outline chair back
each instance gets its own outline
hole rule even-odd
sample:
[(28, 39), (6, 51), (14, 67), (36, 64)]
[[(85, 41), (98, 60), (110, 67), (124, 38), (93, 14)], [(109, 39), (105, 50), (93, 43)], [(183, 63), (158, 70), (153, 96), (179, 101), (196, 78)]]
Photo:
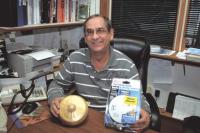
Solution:
[(142, 86), (143, 90), (143, 93), (146, 93), (147, 83), (148, 65), (150, 54), (150, 47), (147, 42), (143, 39), (134, 38), (134, 39), (116, 38), (113, 41), (113, 47), (118, 50), (122, 52), (128, 56), (129, 58), (133, 60), (138, 70), (141, 81)]

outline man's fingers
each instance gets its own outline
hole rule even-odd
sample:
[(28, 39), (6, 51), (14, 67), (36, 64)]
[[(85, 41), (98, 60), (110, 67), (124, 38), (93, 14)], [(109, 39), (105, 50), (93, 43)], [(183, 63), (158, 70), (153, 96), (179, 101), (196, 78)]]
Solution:
[(52, 101), (50, 109), (52, 113), (55, 117), (58, 117), (59, 115), (60, 105), (60, 101), (63, 99), (61, 98), (56, 98)]
[(53, 104), (50, 109), (52, 114), (56, 117), (58, 117), (57, 111), (56, 110)]

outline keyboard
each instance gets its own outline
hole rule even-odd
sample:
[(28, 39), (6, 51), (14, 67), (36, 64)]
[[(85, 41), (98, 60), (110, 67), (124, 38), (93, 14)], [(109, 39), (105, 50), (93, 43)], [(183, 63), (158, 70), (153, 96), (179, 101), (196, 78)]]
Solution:
[[(44, 88), (40, 86), (36, 86), (38, 87), (35, 87), (32, 93), (28, 99), (28, 102), (32, 102), (37, 101), (46, 100), (47, 98), (46, 92)], [(4, 105), (8, 105), (10, 104), (13, 97), (16, 92), (20, 90), (16, 89), (10, 89), (5, 91), (4, 91), (0, 93), (0, 102)], [(21, 94), (18, 94), (16, 98), (14, 103), (20, 103), (24, 102), (25, 99), (23, 98)]]

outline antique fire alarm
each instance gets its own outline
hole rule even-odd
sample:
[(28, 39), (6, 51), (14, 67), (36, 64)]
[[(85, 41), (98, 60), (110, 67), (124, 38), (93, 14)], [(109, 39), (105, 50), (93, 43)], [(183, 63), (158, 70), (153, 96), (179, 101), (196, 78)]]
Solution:
[(88, 113), (88, 105), (86, 101), (81, 97), (76, 95), (70, 95), (68, 96), (67, 96), (61, 101), (60, 106), (60, 117), (62, 121), (65, 125), (68, 125), (73, 126), (81, 124), (86, 118)]

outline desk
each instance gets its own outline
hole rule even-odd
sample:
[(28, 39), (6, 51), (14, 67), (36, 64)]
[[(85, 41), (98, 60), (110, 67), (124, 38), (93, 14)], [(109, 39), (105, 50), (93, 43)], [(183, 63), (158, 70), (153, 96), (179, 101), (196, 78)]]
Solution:
[(159, 111), (160, 109), (161, 120), (162, 118), (161, 125), (161, 133), (182, 133), (183, 129), (182, 131), (182, 127), (183, 121), (173, 118), (172, 117), (172, 113), (167, 112), (163, 109), (160, 108)]
[[(13, 127), (10, 131), (10, 133), (49, 133), (53, 132), (58, 133), (121, 133), (113, 129), (104, 127), (104, 113), (96, 111), (92, 109), (89, 109), (89, 111), (87, 119), (80, 125), (75, 127), (71, 127), (63, 126), (59, 123), (59, 121), (52, 117), (48, 119), (33, 125), (23, 128), (19, 129), (14, 126)], [(8, 119), (8, 124), (7, 128), (11, 127), (12, 121), (11, 119)], [(157, 132), (152, 130), (148, 130), (144, 132), (147, 133), (159, 133)]]

